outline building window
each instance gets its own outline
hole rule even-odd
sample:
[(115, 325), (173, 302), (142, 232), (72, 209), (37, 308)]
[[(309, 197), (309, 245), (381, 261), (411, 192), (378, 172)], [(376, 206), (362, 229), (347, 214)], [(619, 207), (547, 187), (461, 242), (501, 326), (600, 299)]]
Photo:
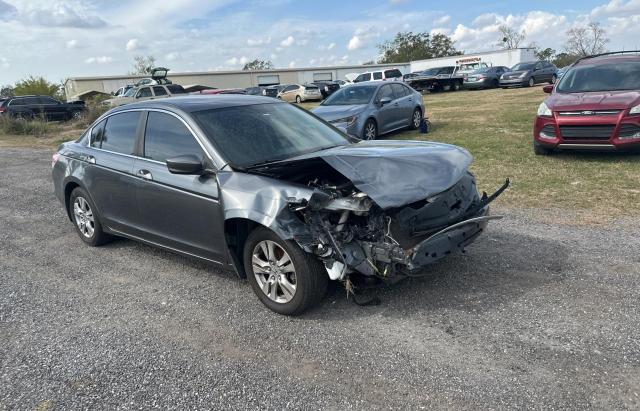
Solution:
[(258, 85), (261, 86), (265, 86), (276, 85), (280, 84), (279, 75), (258, 75), (257, 77)]
[(332, 74), (331, 72), (325, 73), (327, 72), (323, 73), (313, 73), (313, 81), (332, 81)]

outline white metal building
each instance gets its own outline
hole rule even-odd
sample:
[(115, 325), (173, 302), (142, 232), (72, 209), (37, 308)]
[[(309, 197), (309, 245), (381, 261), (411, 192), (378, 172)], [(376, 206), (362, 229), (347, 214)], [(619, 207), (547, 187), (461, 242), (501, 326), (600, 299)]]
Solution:
[[(319, 81), (345, 80), (345, 74), (381, 70), (391, 68), (397, 68), (404, 74), (410, 71), (409, 63), (403, 64), (387, 64), (317, 67), (293, 69), (279, 69), (259, 71), (218, 71), (179, 73), (169, 73), (168, 77), (173, 83), (185, 86), (190, 85), (201, 85), (219, 88), (245, 88), (249, 87), (296, 83), (301, 84)], [(134, 83), (145, 76), (137, 76), (125, 75), (123, 76), (84, 77), (69, 78), (65, 83), (65, 91), (68, 98), (72, 99), (80, 94), (91, 90), (96, 91), (110, 93), (123, 86)]]
[(425, 70), (429, 68), (445, 66), (453, 66), (469, 62), (482, 62), (486, 63), (490, 66), (504, 66), (511, 67), (517, 63), (537, 60), (534, 48), (518, 48), (514, 49), (509, 49), (485, 52), (424, 60), (414, 61), (410, 62), (410, 68), (411, 72), (415, 72)]
[[(519, 62), (535, 60), (535, 50), (531, 48), (517, 48), (519, 49), (501, 50), (425, 60), (415, 61), (408, 63), (340, 66), (281, 69), (258, 71), (213, 71), (203, 72), (169, 73), (169, 78), (174, 83), (184, 85), (200, 85), (218, 88), (243, 88), (268, 85), (297, 83), (302, 84), (317, 81), (344, 80), (346, 74), (380, 70), (391, 68), (397, 68), (404, 74), (423, 70), (433, 67), (453, 65), (467, 61), (484, 62), (491, 66), (501, 65), (510, 67)], [(123, 86), (136, 82), (144, 76), (121, 75), (121, 76), (85, 77), (73, 77), (66, 80), (65, 85), (65, 91), (68, 99), (75, 99), (78, 95), (90, 91), (110, 93)]]

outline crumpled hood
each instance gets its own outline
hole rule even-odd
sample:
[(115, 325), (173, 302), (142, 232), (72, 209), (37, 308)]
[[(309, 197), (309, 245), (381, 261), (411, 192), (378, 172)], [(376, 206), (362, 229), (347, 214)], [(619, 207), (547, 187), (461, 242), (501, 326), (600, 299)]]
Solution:
[(563, 93), (555, 92), (545, 101), (551, 110), (588, 110), (625, 109), (630, 108), (640, 103), (640, 92), (636, 91), (605, 91), (601, 92), (569, 93)]
[(448, 189), (457, 183), (468, 170), (473, 158), (467, 150), (453, 145), (431, 142), (386, 140), (388, 141), (365, 141), (347, 146), (343, 146), (308, 154), (287, 160), (287, 162), (316, 158), (320, 158), (347, 178), (360, 190), (365, 193), (379, 206), (384, 209), (399, 207), (425, 199)]
[(351, 116), (359, 113), (365, 109), (366, 105), (331, 105), (323, 106), (321, 105), (311, 110), (314, 114), (323, 119), (327, 121), (331, 121)]

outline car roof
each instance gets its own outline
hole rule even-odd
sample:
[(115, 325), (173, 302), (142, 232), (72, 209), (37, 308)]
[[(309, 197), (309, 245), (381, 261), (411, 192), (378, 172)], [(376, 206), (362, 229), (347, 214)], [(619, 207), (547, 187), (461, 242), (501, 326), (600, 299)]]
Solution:
[(630, 61), (640, 61), (640, 55), (627, 54), (623, 54), (613, 55), (606, 54), (606, 55), (589, 56), (579, 60), (574, 65), (591, 65), (604, 64), (613, 62)]
[(216, 95), (195, 95), (172, 97), (163, 99), (151, 100), (147, 100), (139, 102), (131, 103), (116, 108), (111, 112), (125, 111), (131, 109), (166, 109), (172, 112), (176, 110), (189, 113), (205, 110), (261, 104), (278, 103), (287, 104), (278, 100), (268, 97), (247, 95), (243, 94), (220, 94)]

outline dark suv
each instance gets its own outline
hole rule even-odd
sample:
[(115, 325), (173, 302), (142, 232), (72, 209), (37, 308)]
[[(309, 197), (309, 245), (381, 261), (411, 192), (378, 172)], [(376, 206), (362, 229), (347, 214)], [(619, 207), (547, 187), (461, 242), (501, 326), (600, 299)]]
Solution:
[(49, 96), (20, 96), (8, 98), (0, 103), (0, 116), (8, 115), (15, 118), (30, 119), (43, 117), (47, 120), (59, 120), (63, 121), (81, 118), (86, 108), (84, 102), (81, 101), (69, 103), (64, 103), (56, 99)]

